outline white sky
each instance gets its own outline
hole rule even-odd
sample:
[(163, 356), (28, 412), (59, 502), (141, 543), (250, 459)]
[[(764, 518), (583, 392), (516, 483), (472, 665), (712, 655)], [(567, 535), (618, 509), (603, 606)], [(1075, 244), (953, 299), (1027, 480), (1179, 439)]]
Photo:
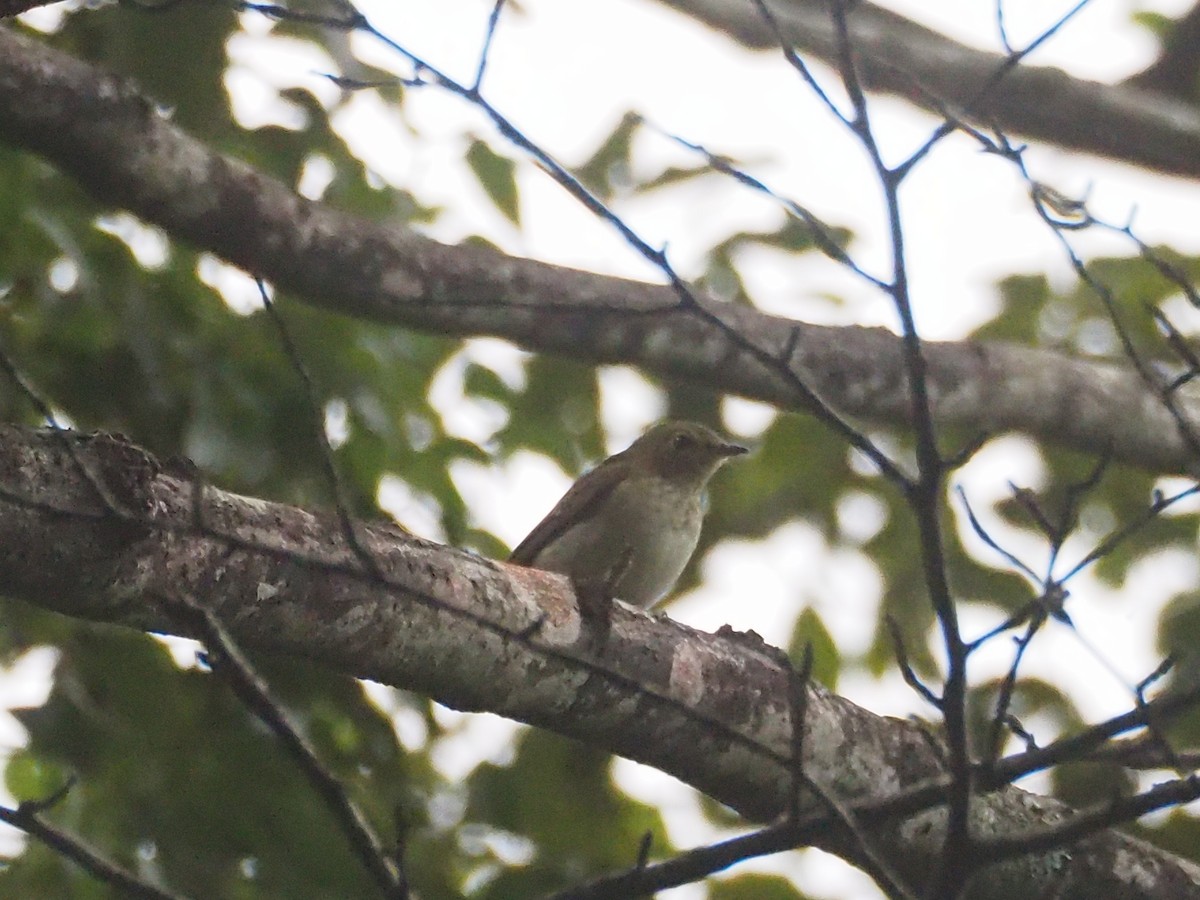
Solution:
[[(702, 26), (648, 0), (521, 0), (521, 13), (507, 11), (497, 35), (485, 84), (485, 96), (529, 136), (565, 164), (582, 162), (631, 108), (662, 128), (736, 159), (754, 161), (753, 173), (830, 221), (856, 230), (855, 256), (880, 273), (888, 251), (877, 186), (862, 154), (776, 53), (749, 53)], [(585, 269), (661, 281), (659, 274), (531, 164), (521, 166), (522, 231), (497, 214), (462, 162), (467, 130), (506, 147), (480, 115), (456, 98), (429, 87), (408, 94), (404, 124), (367, 92), (355, 96), (335, 124), (376, 173), (448, 211), (428, 232), (446, 242), (481, 233), (512, 252)], [(994, 313), (996, 278), (1017, 271), (1050, 271), (1064, 285), (1071, 277), (1060, 250), (1032, 214), (1024, 191), (1007, 164), (982, 155), (964, 138), (948, 140), (915, 175), (904, 193), (912, 290), (918, 325), (926, 339), (955, 339)], [(705, 561), (705, 585), (671, 605), (671, 615), (707, 631), (728, 623), (783, 644), (803, 603), (816, 607), (845, 653), (863, 650), (876, 618), (880, 585), (871, 563), (853, 548), (833, 547), (799, 519), (760, 543), (722, 545)], [(1137, 206), (1140, 236), (1200, 253), (1200, 185), (1075, 154), (1035, 147), (1029, 154), (1036, 178), (1072, 195), (1090, 188), (1092, 211), (1117, 221)], [(777, 227), (782, 217), (772, 204), (710, 177), (699, 184), (621, 202), (616, 209), (651, 245), (665, 244), (684, 277), (697, 275), (700, 256), (711, 243), (739, 229)], [(1074, 584), (1072, 614), (1086, 636), (1133, 681), (1152, 666), (1155, 613), (1143, 601), (1196, 584), (1196, 561), (1178, 554), (1146, 561), (1119, 592), (1082, 579)], [(812, 322), (896, 326), (890, 302), (817, 254), (798, 259), (763, 251), (748, 257), (747, 283), (767, 310)], [(1187, 0), (1141, 3), (1098, 0), (1031, 59), (1083, 77), (1115, 82), (1152, 61), (1154, 42), (1127, 22), (1136, 9), (1179, 15)], [(378, 26), (430, 62), (468, 80), (474, 69), (491, 0), (373, 0), (360, 4)], [(515, 544), (565, 490), (568, 477), (544, 459), (526, 455), (494, 469), (462, 464), (453, 472), (480, 525)], [(247, 125), (290, 119), (274, 92), (299, 83), (332, 100), (338, 91), (314, 74), (338, 68), (305, 44), (239, 37), (229, 48), (237, 64), (227, 80), (239, 115)], [(1117, 682), (1064, 628), (1041, 636), (1023, 672), (1068, 686), (1086, 716), (1101, 717), (1128, 709), (1129, 699)], [(468, 355), (519, 381), (523, 354), (497, 340), (478, 341), (439, 377), (435, 390), (450, 431), (483, 441), (503, 422), (501, 409), (462, 398), (457, 368)], [(1006, 491), (1008, 479), (1036, 487), (1041, 469), (1030, 442), (1014, 436), (991, 443), (960, 476), (978, 510)], [(661, 397), (631, 369), (613, 367), (603, 375), (604, 414), (615, 451), (661, 414)], [(690, 845), (714, 836), (695, 810), (695, 796), (662, 774), (619, 760), (615, 771), (628, 791), (664, 804), (677, 842)], [(977, 47), (997, 49), (994, 3), (977, 0), (938, 4), (898, 0), (885, 5)], [(875, 897), (866, 877), (817, 853), (784, 854), (755, 866), (798, 875), (813, 897)], [(875, 97), (870, 105), (884, 149), (895, 160), (920, 143), (935, 121), (896, 99)], [(930, 713), (895, 676), (879, 681), (860, 676), (844, 679), (838, 691), (880, 714)], [(499, 754), (508, 725), (493, 718), (445, 715), (472, 735), (446, 754), (446, 771), (466, 772), (484, 730)], [(8, 702), (37, 702), (53, 661), (45, 652), (22, 661), (4, 675)], [(1006, 3), (1010, 35), (1017, 44), (1066, 10), (1068, 3)], [(438, 537), (430, 505), (395, 482), (384, 497), (391, 510), (417, 532)], [(752, 437), (770, 421), (770, 410), (741, 400), (726, 403), (730, 430)], [(698, 163), (664, 139), (645, 136), (637, 144), (640, 163), (650, 173), (666, 162)], [(994, 535), (1032, 561), (1045, 552), (1026, 535), (989, 520)], [(1009, 651), (999, 642), (972, 663), (976, 680), (994, 675), (1006, 665)], [(358, 55), (384, 67), (397, 67), (396, 57), (369, 38), (349, 42)], [(850, 501), (846, 521), (868, 534), (874, 514), (870, 503)], [(15, 720), (0, 714), (0, 753), (23, 740)], [(988, 627), (992, 614), (970, 607), (962, 613), (967, 634)], [(213, 262), (205, 275), (238, 293), (237, 278)], [(1084, 242), (1092, 252), (1130, 252), (1125, 246)], [(663, 895), (677, 899), (704, 896), (689, 886)], [(244, 18), (253, 33), (266, 34), (265, 23)], [(312, 172), (312, 191), (320, 192), (320, 167)]]

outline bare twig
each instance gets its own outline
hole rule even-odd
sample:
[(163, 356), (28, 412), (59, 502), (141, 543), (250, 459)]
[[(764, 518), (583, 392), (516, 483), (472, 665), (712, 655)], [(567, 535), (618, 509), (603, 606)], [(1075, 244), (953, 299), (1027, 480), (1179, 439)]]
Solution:
[(900, 185), (913, 164), (891, 170), (884, 161), (872, 128), (868, 106), (857, 70), (848, 21), (853, 6), (841, 0), (829, 4), (837, 40), (837, 57), (842, 83), (849, 96), (854, 111), (847, 125), (868, 153), (884, 193), (893, 268), (888, 292), (900, 320), (904, 368), (908, 384), (915, 437), (918, 476), (905, 495), (917, 521), (925, 585), (942, 633), (948, 664), (941, 702), (953, 781), (940, 879), (934, 895), (950, 900), (966, 878), (969, 855), (969, 808), (972, 789), (971, 756), (966, 722), (967, 650), (960, 633), (953, 599), (947, 582), (945, 552), (941, 534), (940, 516), (945, 468), (938, 446), (926, 374), (927, 365), (909, 294), (905, 242), (899, 198)]
[(1200, 777), (1191, 776), (1162, 783), (1140, 794), (1125, 798), (1120, 798), (1074, 815), (1065, 821), (1015, 834), (999, 835), (976, 840), (974, 847), (980, 863), (987, 865), (1024, 855), (1069, 846), (1089, 836), (1111, 827), (1129, 822), (1156, 810), (1183, 805), (1200, 797)]
[(941, 710), (942, 702), (941, 698), (919, 679), (909, 662), (903, 636), (898, 621), (890, 614), (884, 618), (890, 634), (897, 663), (905, 682), (920, 696), (937, 709)]
[[(1024, 634), (1014, 639), (1016, 648), (1012, 662), (1001, 684), (998, 692), (986, 750), (988, 759), (992, 762), (998, 759), (1003, 749), (1003, 729), (1010, 721), (1010, 708), (1020, 665), (1025, 652), (1045, 620), (1045, 617), (1034, 617), (1028, 624)], [(1029, 742), (1027, 737), (1027, 750)]]
[(214, 671), (223, 676), (241, 702), (270, 729), (334, 815), (357, 855), (385, 897), (391, 900), (407, 900), (409, 894), (397, 860), (390, 858), (368, 821), (351, 801), (342, 785), (323, 764), (308, 741), (289, 720), (288, 716), (272, 697), (269, 689), (213, 613), (192, 598), (184, 596), (179, 598), (163, 598), (168, 608), (177, 610), (199, 634), (208, 648), (208, 661)]
[(57, 853), (77, 864), (95, 878), (121, 892), (123, 896), (143, 900), (186, 900), (185, 896), (148, 883), (133, 873), (105, 858), (100, 852), (83, 841), (46, 822), (41, 814), (62, 799), (74, 784), (73, 778), (48, 798), (36, 801), (23, 801), (15, 809), (0, 806), (0, 820), (21, 830), (47, 845)]
[(493, 41), (502, 11), (505, 5), (506, 0), (496, 0), (488, 20), (484, 43), (481, 49), (475, 76), (471, 90), (477, 94), (481, 89)]
[(265, 309), (277, 329), (281, 343), (292, 367), (301, 379), (312, 417), (314, 437), (320, 450), (320, 455), (325, 476), (333, 493), (340, 527), (347, 544), (368, 573), (380, 581), (385, 580), (378, 563), (361, 541), (347, 502), (344, 489), (326, 433), (315, 386), (283, 319), (269, 296), (264, 282), (260, 278), (255, 280)]

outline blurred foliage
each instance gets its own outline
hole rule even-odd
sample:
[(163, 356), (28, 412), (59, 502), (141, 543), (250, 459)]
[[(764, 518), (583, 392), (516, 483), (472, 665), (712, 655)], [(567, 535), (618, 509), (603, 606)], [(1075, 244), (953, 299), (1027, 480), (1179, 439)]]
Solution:
[(812, 659), (811, 678), (831, 690), (836, 691), (838, 678), (843, 665), (836, 643), (816, 610), (808, 608), (801, 612), (792, 633), (788, 654), (794, 666), (801, 669), (807, 648), (811, 648)]
[(494, 151), (482, 140), (474, 139), (465, 155), (465, 160), (489, 198), (498, 210), (514, 225), (520, 226), (520, 212), (518, 190), (516, 179), (516, 165), (512, 160)]
[[(84, 836), (124, 866), (145, 872), (196, 896), (261, 896), (318, 897), (367, 895), (372, 888), (323, 804), (315, 801), (301, 776), (267, 732), (247, 725), (245, 711), (225, 687), (201, 670), (180, 671), (161, 644), (110, 628), (80, 629), (61, 645), (53, 692), (44, 705), (17, 714), (31, 743), (14, 758), (18, 773), (27, 757), (77, 775), (80, 782), (53, 811), (60, 824)], [(428, 793), (436, 780), (426, 760), (400, 754), (390, 724), (351, 681), (322, 677), (294, 663), (273, 671), (273, 683), (286, 686), (280, 699), (296, 721), (313, 736), (324, 760), (369, 819), (384, 828), (406, 792)], [(81, 876), (43, 846), (35, 842), (0, 878), (8, 896), (83, 896), (67, 886)], [(34, 799), (24, 792), (46, 786), (16, 781), (10, 771), (6, 784), (20, 799)], [(34, 889), (53, 877), (63, 890)], [(341, 735), (336, 753), (328, 737), (333, 730)], [(297, 861), (321, 859), (327, 864), (305, 866)], [(424, 855), (414, 849), (413, 864)]]
[(63, 27), (49, 39), (51, 43), (70, 54), (96, 62), (145, 88), (147, 93), (167, 110), (181, 127), (223, 143), (235, 138), (237, 129), (222, 81), (226, 67), (226, 42), (237, 28), (237, 14), (231, 6), (206, 3), (173, 3), (155, 11), (122, 2), (67, 16)]
[[(1009, 721), (1015, 722), (1018, 729), (1027, 727), (1025, 723), (1033, 723), (1037, 716), (1047, 717), (1060, 725), (1065, 734), (1085, 727), (1085, 723), (1078, 712), (1057, 686), (1037, 678), (1023, 677), (1017, 683), (1010, 697), (1006, 711)], [(981, 753), (992, 748), (993, 729), (1002, 682), (997, 678), (973, 687), (968, 698), (968, 723), (974, 744)], [(1024, 743), (1025, 735), (1014, 729), (1006, 727), (998, 736), (1001, 750), (1006, 753), (1027, 749)], [(1017, 652), (1014, 645), (1012, 656)], [(1043, 627), (1058, 627), (1044, 624)]]
[(744, 874), (738, 876), (714, 881), (709, 890), (709, 900), (804, 900), (808, 895), (797, 890), (790, 880), (778, 875)]
[[(1084, 540), (1082, 549), (1058, 558), (1053, 572), (1060, 577), (1106, 539), (1143, 518), (1163, 487), (1160, 479), (1150, 473), (1059, 448), (1039, 447), (1044, 469), (1043, 488), (1014, 484), (1011, 494), (984, 513), (1035, 535), (1046, 551), (1037, 559), (1023, 561), (1040, 573), (1053, 545), (1047, 527)], [(1080, 280), (1063, 290), (1054, 289), (1045, 275), (1011, 275), (999, 284), (1002, 305), (999, 314), (972, 334), (975, 339), (1003, 340), (1059, 349), (1074, 355), (1118, 359), (1125, 357), (1123, 343), (1102, 298)], [(1170, 319), (1171, 304), (1186, 297), (1180, 286), (1146, 258), (1110, 258), (1089, 261), (1089, 271), (1108, 289), (1121, 330), (1140, 357), (1161, 372), (1182, 373), (1187, 364), (1165, 338), (1151, 311), (1161, 308)], [(1110, 588), (1122, 588), (1134, 567), (1174, 552), (1194, 556), (1197, 538), (1197, 514), (1170, 511), (1128, 531), (1088, 569)], [(1040, 745), (1086, 727), (1084, 716), (1058, 685), (1024, 676), (1018, 682), (1010, 712), (1031, 730)], [(1126, 770), (1108, 763), (1082, 762), (1054, 768), (1051, 778), (1055, 796), (1075, 806), (1102, 805), (1113, 797), (1134, 792), (1139, 784)], [(1195, 646), (1198, 622), (1192, 593), (1165, 606), (1160, 625), (1160, 645), (1164, 654)], [(1186, 837), (1195, 833), (1195, 819), (1178, 811), (1153, 825), (1139, 824), (1136, 830), (1151, 841), (1194, 859), (1200, 859), (1200, 846)], [(988, 683), (972, 689), (971, 726), (977, 739), (985, 743), (994, 710), (997, 683)], [(1151, 252), (1192, 283), (1200, 274), (1200, 259), (1184, 257), (1166, 247), (1156, 247)], [(1200, 737), (1199, 717), (1192, 715), (1171, 726), (1170, 733), (1181, 747), (1195, 747)], [(1064, 611), (1086, 624), (1090, 597), (1068, 595)], [(1036, 592), (1021, 579), (1014, 577), (1007, 609), (1033, 598)], [(1005, 566), (997, 554), (988, 563), (1000, 570)], [(1195, 354), (1196, 339), (1186, 332), (1184, 338)], [(1044, 629), (1072, 627), (1051, 620)], [(1135, 705), (1132, 686), (1127, 687), (1129, 708)], [(962, 582), (953, 581), (955, 589), (964, 594)], [(1113, 660), (1118, 669), (1126, 669), (1121, 660)], [(1055, 723), (1047, 734), (1045, 722)]]
[[(212, 483), (248, 494), (313, 506), (332, 504), (315, 434), (327, 428), (354, 512), (377, 517), (380, 481), (395, 475), (430, 508), (447, 540), (498, 556), (504, 543), (477, 528), (450, 472), (457, 461), (486, 463), (531, 450), (577, 474), (604, 455), (597, 369), (578, 360), (529, 356), (514, 380), (469, 353), (469, 342), (341, 318), (280, 297), (278, 307), (319, 394), (312, 403), (264, 313), (230, 308), (203, 253), (108, 212), (43, 163), (0, 144), (0, 343), (65, 418), (82, 429), (118, 430), (159, 454), (189, 456)], [(5, 784), (18, 799), (44, 798), (74, 774), (81, 780), (48, 816), (146, 877), (198, 897), (366, 897), (372, 889), (330, 817), (268, 735), (206, 670), (178, 666), (162, 644), (144, 635), (73, 621), (8, 600), (0, 606), (0, 661), (10, 664), (34, 647), (55, 648), (54, 686), (44, 702), (16, 713), (30, 739), (5, 765)], [(631, 864), (646, 833), (655, 859), (673, 851), (659, 810), (619, 791), (603, 754), (543, 732), (523, 730), (505, 763), (485, 762), (452, 779), (436, 761), (459, 737), (441, 728), (428, 700), (395, 691), (385, 705), (369, 700), (359, 685), (309, 665), (267, 657), (256, 660), (288, 711), (387, 841), (403, 827), (409, 877), (423, 898), (532, 896)], [(701, 546), (679, 589), (696, 585), (704, 552), (724, 538), (763, 539), (800, 520), (834, 549), (863, 556), (879, 574), (880, 594), (873, 640), (861, 654), (837, 647), (828, 619), (812, 607), (798, 612), (787, 647), (793, 661), (812, 645), (815, 678), (833, 688), (845, 674), (882, 675), (896, 664), (884, 615), (897, 620), (914, 671), (935, 685), (939, 672), (916, 525), (904, 498), (811, 417), (781, 412), (754, 441), (755, 453), (718, 474)], [(220, 3), (176, 3), (152, 12), (126, 2), (73, 12), (49, 42), (131, 77), (184, 127), (211, 145), (295, 186), (315, 171), (329, 172), (319, 196), (338, 208), (397, 225), (436, 222), (440, 213), (400, 186), (385, 186), (331, 124), (353, 91), (326, 102), (316, 80), (275, 89), (299, 124), (243, 127), (232, 112), (226, 87), (228, 41), (242, 28), (238, 16)], [(1023, 274), (1001, 282), (998, 313), (972, 336), (1116, 357), (1119, 346), (1103, 306), (1083, 284), (1057, 290), (1044, 274)], [(655, 192), (656, 199), (728, 181), (705, 163), (640, 171), (634, 149), (649, 133), (631, 112), (574, 171), (606, 203)], [(951, 498), (942, 519), (948, 570), (954, 597), (984, 607), (997, 623), (1032, 599), (1036, 591), (997, 554), (971, 555), (964, 510)], [(786, 218), (774, 229), (725, 235), (710, 248), (696, 286), (730, 302), (753, 303), (742, 272), (752, 252), (798, 256), (819, 249), (809, 228)], [(1179, 366), (1144, 306), (1170, 302), (1178, 288), (1142, 258), (1097, 260), (1093, 271), (1112, 288), (1129, 338), (1159, 366)], [(107, 898), (108, 890), (32, 841), (0, 867), (0, 896)], [(1078, 502), (1080, 531), (1095, 540), (1145, 511), (1158, 481), (1145, 473), (1112, 465)], [(1120, 544), (1093, 567), (1106, 584), (1121, 586), (1133, 566), (1165, 550), (1195, 553), (1196, 515), (1164, 516)], [(512, 151), (463, 134), (464, 167), (510, 224), (520, 227), (521, 202)], [(1014, 695), (1011, 713), (1030, 727), (1070, 733), (1085, 722), (1072, 700), (1051, 683), (1023, 677)], [(389, 75), (355, 60), (347, 36), (306, 23), (281, 23), (273, 34), (320, 47), (334, 75), (375, 84)], [(461, 388), (463, 402), (494, 405), (504, 414), (483, 446), (451, 434), (433, 394), (447, 380)], [(1096, 460), (1042, 447), (1046, 486), (1035, 493), (1039, 508), (1055, 519)], [(1134, 786), (1110, 766), (1083, 763), (1056, 774), (1055, 789), (1074, 802), (1090, 802)], [(720, 399), (694, 386), (656, 382), (672, 415), (722, 427)], [(803, 897), (785, 878), (751, 873), (712, 880), (711, 898)], [(1199, 595), (1189, 591), (1170, 604), (1160, 630), (1164, 650), (1198, 644)], [(1200, 859), (1195, 820), (1180, 811), (1141, 831), (1163, 845)], [(1010, 498), (974, 512), (1047, 541), (1027, 507)], [(986, 741), (999, 684), (991, 681), (973, 687), (969, 722), (978, 741)], [(37, 423), (31, 406), (6, 385), (0, 391), (0, 417)], [(371, 89), (402, 124), (406, 90), (397, 82)], [(850, 497), (879, 509), (878, 528), (848, 522)], [(416, 717), (425, 737), (398, 743), (391, 715)], [(704, 815), (721, 828), (741, 824), (730, 810), (704, 798)], [(873, 433), (900, 459), (913, 456), (909, 435)], [(1155, 250), (1190, 277), (1200, 274), (1200, 260)], [(835, 226), (831, 239), (853, 250), (853, 234)], [(1196, 740), (1200, 726), (1192, 720), (1179, 733)], [(971, 436), (944, 435), (947, 449)]]
[(632, 186), (633, 144), (636, 136), (643, 126), (641, 118), (636, 113), (628, 112), (587, 161), (575, 168), (575, 174), (582, 184), (602, 201), (609, 203)]
[(514, 761), (504, 767), (484, 763), (470, 781), (467, 821), (527, 839), (537, 849), (531, 863), (498, 871), (477, 896), (496, 899), (539, 896), (565, 884), (577, 883), (605, 872), (618, 871), (632, 866), (643, 837), (649, 834), (653, 857), (666, 856), (672, 849), (658, 811), (617, 792), (610, 776), (611, 757), (590, 747), (531, 729), (518, 739)]
[(604, 456), (604, 444), (599, 422), (599, 389), (594, 368), (576, 362), (548, 357), (534, 357), (525, 367), (525, 383), (521, 391), (509, 390), (496, 378), (483, 378), (479, 366), (467, 371), (466, 388), (469, 394), (499, 401), (508, 408), (507, 421), (494, 437), (500, 452), (506, 456), (522, 448), (537, 451), (553, 459), (570, 472), (581, 472), (588, 462), (595, 462)]

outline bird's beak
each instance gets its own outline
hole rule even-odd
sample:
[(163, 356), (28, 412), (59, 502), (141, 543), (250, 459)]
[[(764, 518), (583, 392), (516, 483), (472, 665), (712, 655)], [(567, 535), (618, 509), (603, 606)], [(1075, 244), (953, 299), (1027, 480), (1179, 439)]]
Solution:
[(748, 448), (743, 446), (731, 443), (726, 443), (721, 445), (718, 449), (719, 454), (723, 457), (732, 457), (742, 455), (748, 452)]

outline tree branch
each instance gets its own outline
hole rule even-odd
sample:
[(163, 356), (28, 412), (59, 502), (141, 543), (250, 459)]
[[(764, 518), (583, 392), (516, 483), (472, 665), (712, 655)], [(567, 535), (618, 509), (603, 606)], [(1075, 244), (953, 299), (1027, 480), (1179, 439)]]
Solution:
[[(378, 575), (361, 566), (334, 513), (322, 515), (196, 485), (192, 468), (164, 464), (122, 439), (0, 426), (0, 592), (74, 616), (155, 631), (179, 631), (176, 612), (153, 598), (185, 593), (221, 620), (239, 644), (310, 658), (348, 674), (418, 691), (456, 708), (489, 711), (546, 728), (667, 771), (756, 821), (770, 821), (790, 810), (795, 785), (787, 666), (750, 636), (699, 633), (664, 618), (617, 606), (602, 661), (587, 655), (586, 630), (567, 582), (557, 575), (495, 562), (413, 537), (392, 525), (360, 525), (359, 537), (378, 564)], [(926, 731), (915, 723), (878, 717), (811, 684), (804, 705), (803, 771), (815, 781), (833, 787), (871, 835), (872, 847), (912, 884), (922, 884), (942, 847), (945, 811), (935, 807), (899, 823), (897, 813), (919, 808), (891, 802), (907, 788), (948, 781), (944, 761)], [(1053, 896), (1177, 897), (1200, 881), (1200, 868), (1117, 832), (1103, 832), (1051, 858), (1034, 854), (999, 864), (972, 882), (972, 897)], [(1061, 821), (1071, 813), (1064, 805), (1005, 786), (972, 802), (972, 826), (982, 834), (1020, 832)], [(817, 818), (806, 831), (813, 843), (861, 865), (859, 840)], [(104, 480), (128, 514), (113, 514), (98, 497), (83, 469)], [(802, 790), (800, 815), (824, 817), (823, 801)]]
[[(851, 37), (861, 68), (862, 81), (869, 89), (895, 94), (940, 116), (946, 106), (970, 120), (992, 124), (1010, 133), (1176, 175), (1200, 177), (1200, 110), (1174, 97), (1138, 88), (1137, 84), (1111, 85), (1075, 78), (1057, 68), (1022, 65), (1008, 72), (980, 104), (975, 102), (981, 88), (1007, 63), (1005, 55), (973, 49), (869, 2), (856, 2), (849, 17)], [(749, 0), (659, 0), (754, 49), (778, 50), (778, 37)], [(836, 67), (837, 53), (836, 36), (825, 0), (774, 0), (769, 6), (784, 36), (799, 49)]]
[[(99, 198), (165, 228), (171, 236), (207, 249), (314, 304), (343, 313), (438, 333), (501, 336), (529, 349), (596, 361), (632, 363), (666, 378), (688, 380), (795, 410), (799, 406), (792, 385), (740, 349), (727, 332), (680, 309), (673, 288), (588, 273), (511, 257), (484, 246), (444, 246), (409, 230), (368, 222), (305, 199), (241, 162), (216, 154), (171, 124), (129, 83), (8, 29), (0, 28), (0, 139), (46, 157)], [(1140, 383), (1129, 367), (1010, 344), (926, 343), (930, 405), (938, 427), (958, 425), (993, 434), (1016, 429), (1051, 443), (1098, 454), (1157, 472), (1200, 473), (1162, 400)], [(710, 300), (701, 300), (743, 336), (789, 362), (799, 376), (835, 409), (873, 424), (908, 426), (911, 412), (899, 338), (884, 329), (814, 326)], [(1177, 396), (1191, 420), (1200, 423), (1200, 393), (1189, 384)]]

